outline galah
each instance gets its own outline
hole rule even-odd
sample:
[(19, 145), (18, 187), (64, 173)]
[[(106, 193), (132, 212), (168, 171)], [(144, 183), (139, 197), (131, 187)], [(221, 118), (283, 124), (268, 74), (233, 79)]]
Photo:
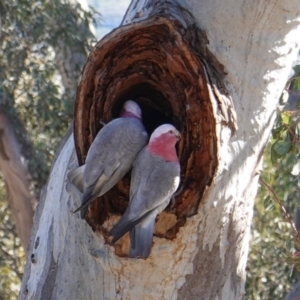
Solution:
[(111, 229), (110, 234), (113, 238), (113, 243), (122, 237), (126, 232), (130, 231), (130, 239), (131, 243), (129, 257), (136, 257), (147, 258), (150, 253), (156, 216), (165, 209), (173, 195), (177, 189), (180, 181), (180, 166), (175, 147), (177, 141), (180, 137), (179, 133), (173, 125), (165, 124), (158, 127), (151, 135), (148, 145), (142, 149), (134, 163), (131, 176), (130, 195), (130, 201), (127, 209), (117, 224)]
[(68, 178), (83, 194), (82, 205), (73, 212), (81, 211), (81, 218), (85, 217), (89, 203), (98, 197), (104, 194), (112, 188), (130, 169), (137, 155), (140, 151), (147, 143), (148, 139), (148, 135), (142, 123), (142, 115), (140, 107), (133, 100), (127, 100), (124, 105), (119, 118), (115, 119), (107, 124), (100, 130), (92, 144), (87, 154), (85, 164), (68, 173)]

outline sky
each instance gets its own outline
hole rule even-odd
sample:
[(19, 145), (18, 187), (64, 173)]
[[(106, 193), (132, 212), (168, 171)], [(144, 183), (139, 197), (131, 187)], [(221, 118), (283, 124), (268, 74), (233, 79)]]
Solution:
[(128, 7), (130, 3), (130, 0), (86, 0), (87, 4), (94, 7), (102, 16), (102, 20), (100, 20), (100, 26), (97, 28), (95, 28), (98, 40), (108, 33), (113, 29), (119, 26)]

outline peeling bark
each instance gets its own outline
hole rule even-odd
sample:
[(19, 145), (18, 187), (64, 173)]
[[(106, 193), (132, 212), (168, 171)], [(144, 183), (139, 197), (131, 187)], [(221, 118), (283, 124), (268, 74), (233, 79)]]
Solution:
[[(82, 74), (77, 93), (74, 134), (76, 149), (75, 153), (73, 136), (69, 137), (54, 163), (47, 187), (36, 214), (30, 249), (19, 299), (231, 299), (243, 299), (247, 256), (254, 197), (257, 189), (262, 154), (273, 124), (277, 103), (297, 50), (296, 37), (300, 32), (300, 20), (297, 14), (298, 0), (269, 2), (257, 0), (249, 4), (232, 1), (159, 1), (133, 0), (122, 23), (127, 25), (116, 30), (99, 42), (90, 56)], [(113, 190), (90, 206), (87, 223), (71, 212), (80, 202), (80, 194), (66, 179), (66, 173), (77, 165), (83, 163), (88, 149), (100, 126), (99, 120), (106, 122), (117, 116), (122, 104), (129, 97), (134, 98), (141, 104), (147, 129), (150, 133), (160, 122), (171, 121), (182, 131), (183, 139), (178, 148), (182, 170), (183, 189), (176, 198), (175, 206), (162, 213), (157, 221), (151, 254), (147, 260), (126, 258), (128, 242), (125, 236), (115, 248), (110, 245), (105, 233), (126, 208), (129, 177), (125, 177)], [(35, 261), (29, 261), (33, 253)]]
[(12, 212), (13, 217), (15, 221), (17, 234), (20, 238), (23, 247), (26, 251), (29, 242), (31, 230), (33, 223), (33, 207), (36, 201), (30, 190), (30, 183), (29, 181), (30, 177), (27, 168), (24, 164), (19, 146), (14, 135), (10, 122), (3, 112), (0, 112), (0, 169), (6, 184), (7, 190), (8, 202)]

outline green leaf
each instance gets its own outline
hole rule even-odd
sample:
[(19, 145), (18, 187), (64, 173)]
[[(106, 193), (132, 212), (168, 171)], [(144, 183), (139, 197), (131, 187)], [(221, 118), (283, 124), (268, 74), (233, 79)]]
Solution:
[(288, 125), (290, 124), (292, 119), (291, 116), (291, 112), (287, 111), (283, 112), (281, 115), (282, 121), (284, 124), (288, 124)]
[(289, 251), (293, 250), (295, 246), (294, 245), (294, 241), (292, 240), (287, 240), (286, 243), (286, 247), (287, 251)]
[(274, 207), (274, 202), (271, 196), (269, 195), (264, 199), (264, 203), (263, 204), (266, 211), (269, 211), (273, 209)]
[(289, 131), (285, 130), (281, 132), (280, 138), (277, 139), (280, 140), (284, 140), (285, 142), (287, 135), (288, 137), (288, 132)]
[(295, 65), (297, 66), (293, 67), (294, 72), (296, 73), (293, 75), (297, 77), (300, 76), (300, 65)]
[(296, 91), (300, 91), (300, 76), (296, 77), (295, 76), (293, 83), (293, 90)]
[(282, 114), (281, 112), (277, 112), (277, 115), (274, 126), (272, 130), (272, 135), (274, 139), (278, 139), (282, 131), (282, 130), (286, 130), (285, 126), (283, 124), (282, 118)]
[(286, 142), (290, 143), (292, 139), (291, 134), (288, 130), (285, 138), (285, 142)]
[(290, 154), (285, 162), (285, 166), (288, 168), (291, 168), (297, 161), (297, 155), (293, 154), (291, 154), (291, 156)]
[(280, 140), (278, 141), (274, 144), (274, 149), (277, 153), (277, 154), (281, 155), (281, 156), (285, 154), (289, 151), (291, 144), (292, 143), (288, 142), (285, 141)]
[(277, 161), (279, 157), (280, 159), (280, 157), (277, 152), (276, 152), (274, 148), (275, 148), (276, 143), (274, 143), (271, 147), (270, 151), (271, 161), (273, 166)]

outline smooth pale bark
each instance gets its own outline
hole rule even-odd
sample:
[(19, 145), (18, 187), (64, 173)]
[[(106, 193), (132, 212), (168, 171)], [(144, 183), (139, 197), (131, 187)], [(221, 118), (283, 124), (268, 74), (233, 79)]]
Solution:
[[(47, 187), (37, 210), (29, 255), (19, 299), (229, 299), (242, 299), (244, 292), (245, 272), (254, 199), (257, 190), (262, 154), (272, 127), (279, 98), (299, 46), (296, 42), (300, 34), (299, 0), (279, 1), (255, 0), (249, 3), (230, 0), (224, 1), (219, 0), (211, 1), (176, 1), (194, 16), (198, 26), (206, 32), (209, 43), (208, 48), (225, 68), (227, 74), (224, 82), (236, 108), (238, 130), (233, 137), (230, 128), (217, 119), (216, 133), (218, 138), (218, 168), (211, 184), (206, 190), (196, 215), (189, 217), (173, 241), (155, 237), (150, 257), (146, 260), (116, 257), (113, 247), (104, 243), (104, 238), (99, 234), (95, 234), (88, 225), (70, 212), (81, 203), (79, 196), (72, 187), (66, 184), (66, 175), (72, 164), (76, 163), (73, 138), (69, 137), (54, 164)], [(133, 1), (124, 19), (125, 24), (145, 19), (156, 4), (164, 1)]]

